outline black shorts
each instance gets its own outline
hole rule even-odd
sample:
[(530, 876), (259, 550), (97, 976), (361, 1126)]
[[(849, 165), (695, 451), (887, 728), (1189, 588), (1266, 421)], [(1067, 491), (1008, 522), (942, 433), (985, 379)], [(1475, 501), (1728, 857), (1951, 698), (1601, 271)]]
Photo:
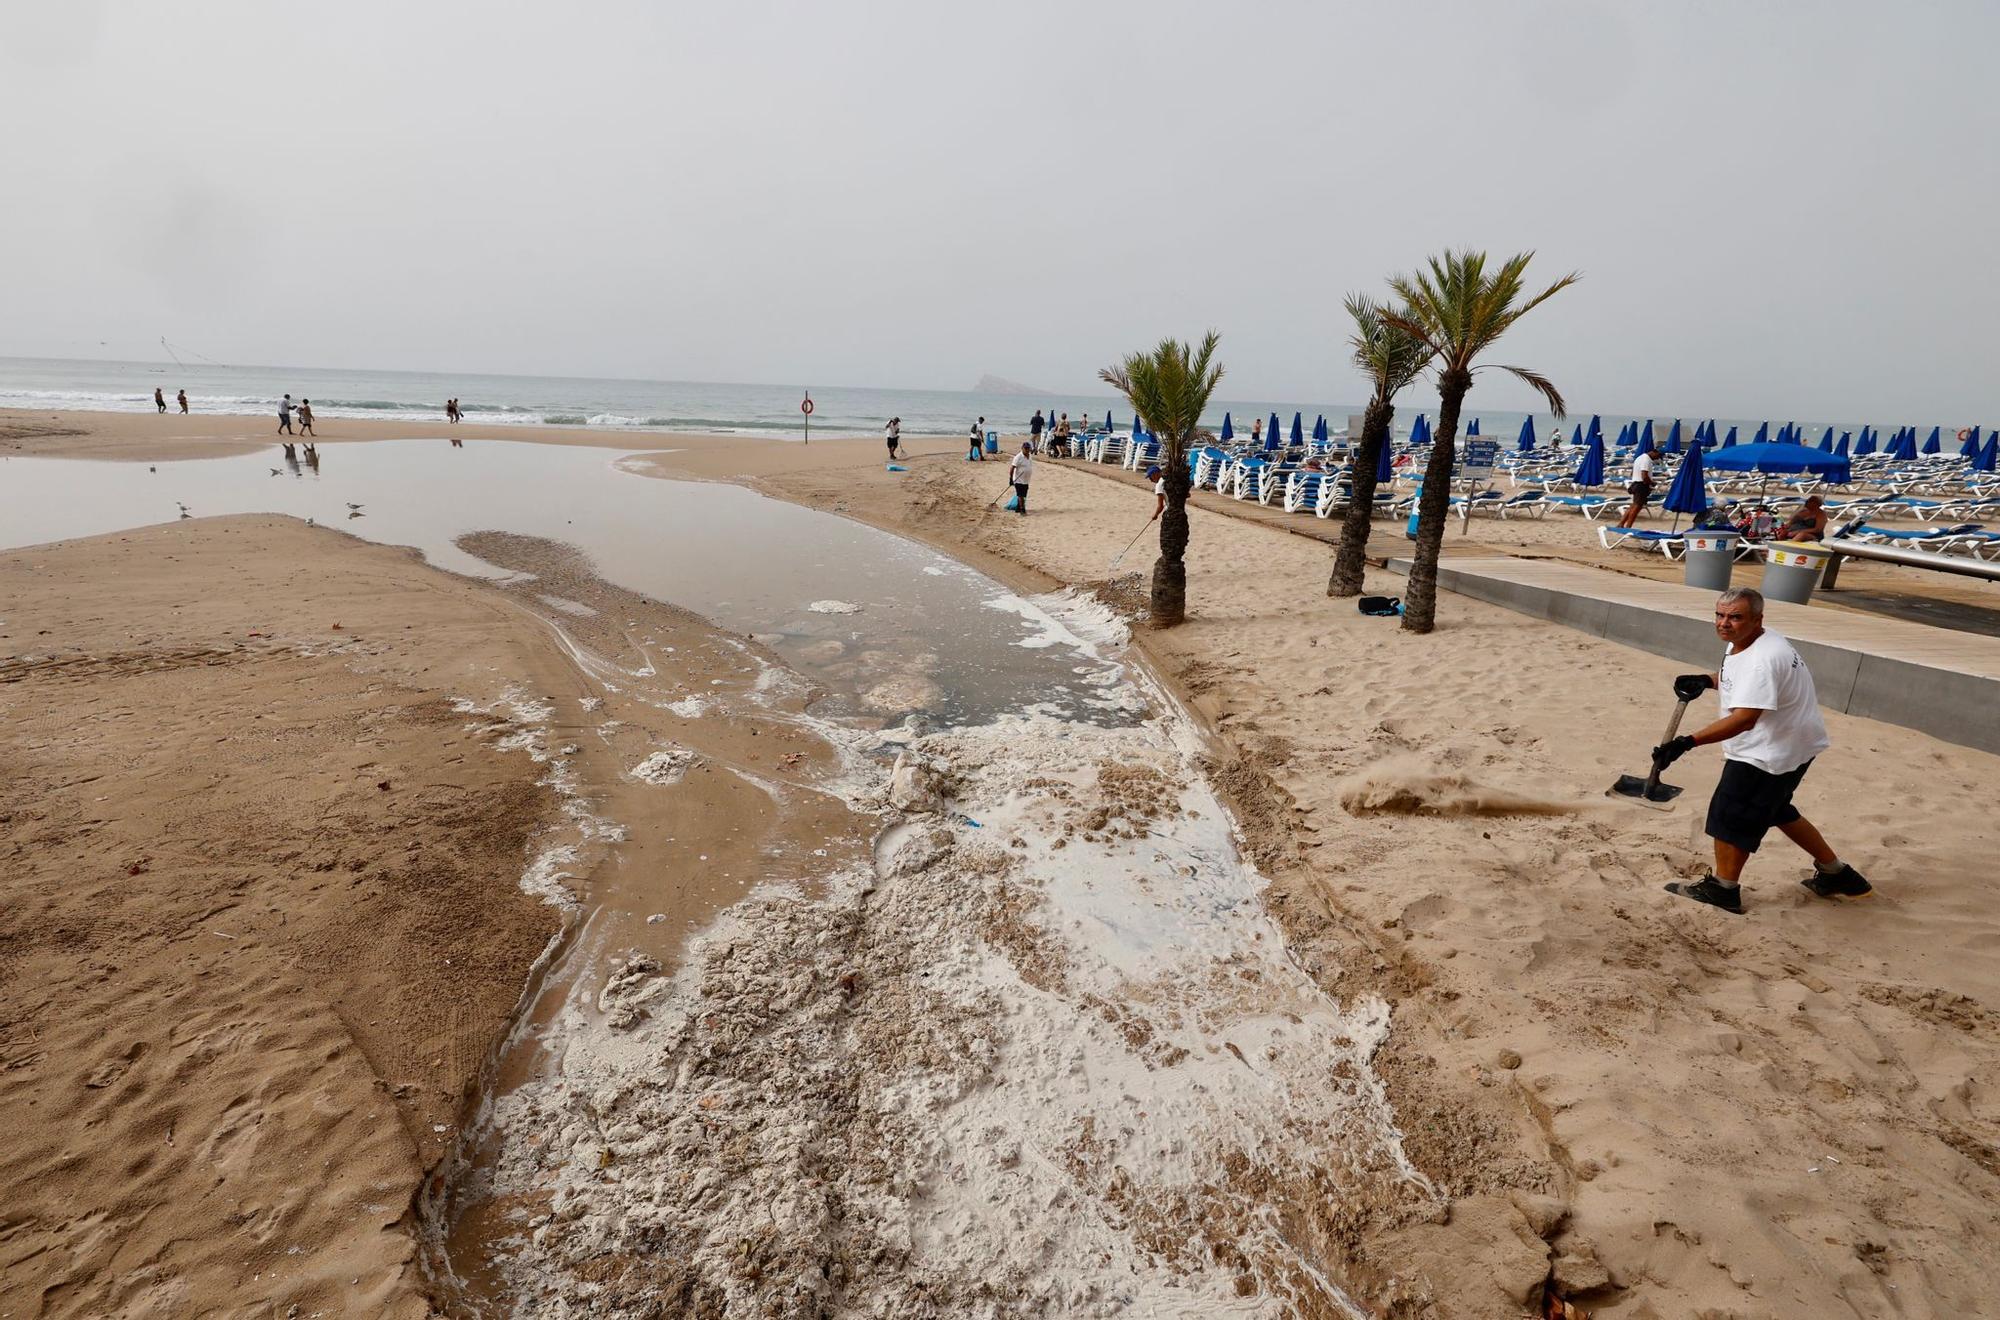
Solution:
[(1635, 482), (1628, 485), (1628, 494), (1637, 505), (1642, 508), (1648, 503), (1652, 495), (1653, 487), (1650, 483)]
[(1810, 761), (1784, 774), (1773, 774), (1743, 761), (1725, 759), (1722, 775), (1710, 801), (1705, 828), (1708, 836), (1754, 854), (1769, 829), (1786, 825), (1800, 818), (1800, 813), (1792, 803), (1792, 795), (1810, 767)]

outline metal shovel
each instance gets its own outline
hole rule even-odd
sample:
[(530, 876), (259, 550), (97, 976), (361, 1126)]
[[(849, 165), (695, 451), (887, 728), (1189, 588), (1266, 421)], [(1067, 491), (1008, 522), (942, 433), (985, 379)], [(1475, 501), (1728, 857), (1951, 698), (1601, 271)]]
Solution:
[[(1660, 782), (1662, 767), (1655, 763), (1647, 776), (1621, 775), (1607, 792), (1607, 796), (1617, 796), (1629, 799), (1642, 806), (1663, 811), (1671, 809), (1671, 804), (1683, 791), (1680, 787)], [(1675, 738), (1689, 703), (1685, 698), (1677, 703), (1661, 743), (1670, 742)]]

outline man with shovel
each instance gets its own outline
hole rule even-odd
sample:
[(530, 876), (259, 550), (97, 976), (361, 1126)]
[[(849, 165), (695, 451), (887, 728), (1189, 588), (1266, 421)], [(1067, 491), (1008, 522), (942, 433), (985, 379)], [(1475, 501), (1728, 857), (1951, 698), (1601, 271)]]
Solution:
[(1729, 588), (1718, 597), (1714, 613), (1717, 635), (1728, 645), (1719, 674), (1685, 674), (1674, 679), (1675, 695), (1687, 702), (1713, 686), (1719, 689), (1723, 717), (1692, 734), (1674, 738), (1653, 749), (1654, 766), (1662, 770), (1697, 746), (1721, 742), (1726, 760), (1707, 813), (1706, 832), (1714, 841), (1714, 871), (1697, 881), (1668, 883), (1668, 892), (1739, 915), (1743, 910), (1739, 888), (1740, 872), (1772, 827), (1813, 857), (1814, 871), (1801, 883), (1822, 898), (1860, 897), (1872, 891), (1868, 882), (1835, 854), (1822, 835), (1792, 804), (1793, 794), (1815, 757), (1830, 745), (1810, 672), (1787, 638), (1763, 627), (1763, 596), (1751, 588)]

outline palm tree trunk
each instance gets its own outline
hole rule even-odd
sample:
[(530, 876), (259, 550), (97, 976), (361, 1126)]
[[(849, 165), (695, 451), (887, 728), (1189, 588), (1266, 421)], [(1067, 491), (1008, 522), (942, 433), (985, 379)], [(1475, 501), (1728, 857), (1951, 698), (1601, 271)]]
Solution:
[(1150, 593), (1150, 618), (1155, 627), (1172, 627), (1184, 621), (1186, 616), (1186, 571), (1184, 555), (1189, 541), (1189, 522), (1187, 510), (1191, 481), (1187, 463), (1184, 457), (1175, 462), (1170, 453), (1167, 469), (1162, 473), (1165, 484), (1165, 505), (1161, 516), (1160, 553), (1154, 565)]
[(1455, 458), (1455, 440), (1462, 399), (1471, 386), (1471, 372), (1461, 367), (1439, 373), (1440, 417), (1433, 449), (1426, 470), (1422, 495), (1418, 506), (1419, 520), (1402, 626), (1407, 632), (1428, 633), (1434, 628), (1437, 565), (1449, 509), (1451, 481)]
[(1366, 545), (1370, 535), (1373, 499), (1377, 488), (1377, 471), (1383, 447), (1389, 443), (1389, 433), (1394, 410), (1392, 402), (1377, 396), (1367, 406), (1358, 452), (1350, 459), (1350, 504), (1345, 513), (1337, 555), (1326, 592), (1331, 597), (1351, 597), (1360, 594), (1363, 584)]

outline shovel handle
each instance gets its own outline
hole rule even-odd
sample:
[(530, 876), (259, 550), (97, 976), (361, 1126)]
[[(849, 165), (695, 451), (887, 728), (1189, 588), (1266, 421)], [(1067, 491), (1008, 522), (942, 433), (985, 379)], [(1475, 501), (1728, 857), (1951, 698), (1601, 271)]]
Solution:
[[(1680, 699), (1674, 710), (1662, 739), (1662, 743), (1670, 742), (1675, 738), (1689, 703), (1689, 699)], [(1655, 761), (1646, 779), (1643, 791), (1643, 795), (1649, 798), (1658, 785), (1663, 768)]]

